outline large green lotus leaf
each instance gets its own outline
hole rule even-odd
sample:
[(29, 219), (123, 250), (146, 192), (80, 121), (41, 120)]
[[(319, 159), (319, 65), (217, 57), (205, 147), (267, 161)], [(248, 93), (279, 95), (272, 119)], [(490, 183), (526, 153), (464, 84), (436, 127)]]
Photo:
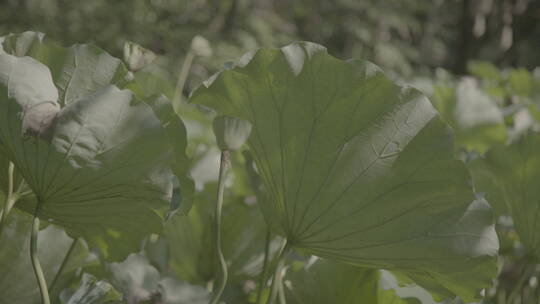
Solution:
[(468, 150), (476, 150), (484, 154), (491, 146), (505, 142), (506, 138), (506, 127), (504, 123), (503, 115), (494, 100), (491, 100), (489, 96), (480, 90), (475, 82), (472, 78), (465, 78), (459, 82), (455, 88), (447, 87), (436, 87), (433, 97), (433, 103), (441, 115), (452, 127), (456, 134), (456, 144)]
[[(207, 190), (196, 196), (195, 204), (187, 216), (175, 216), (166, 224), (165, 236), (169, 245), (169, 260), (172, 268), (180, 278), (193, 284), (206, 285), (208, 281), (214, 279), (219, 268), (216, 264), (214, 255), (213, 222), (213, 217), (215, 205), (215, 191)], [(240, 197), (227, 196), (223, 212), (222, 244), (224, 255), (227, 261), (229, 270), (229, 282), (239, 282), (247, 278), (254, 277), (259, 273), (262, 264), (265, 242), (266, 226), (259, 209), (255, 206), (249, 206), (242, 202)]]
[[(1, 292), (0, 301), (1, 304), (25, 303), (40, 303), (39, 288), (31, 264), (29, 250), (32, 219), (31, 217), (18, 211), (14, 210), (6, 220), (7, 222), (0, 239), (0, 288)], [(45, 229), (40, 231), (38, 237), (38, 254), (44, 273), (46, 280), (50, 283), (58, 270), (66, 253), (72, 242), (71, 238), (67, 236), (63, 230), (57, 227), (50, 225)], [(71, 268), (69, 265), (64, 273), (68, 276)], [(78, 260), (76, 257), (73, 261)]]
[(268, 222), (295, 247), (303, 248), (312, 254), (361, 266), (400, 270), (438, 294), (447, 296), (458, 295), (467, 300), (477, 298), (478, 290), (488, 285), (490, 278), (496, 275), (495, 258), (498, 246), (490, 209), (486, 202), (475, 202), (469, 175), (463, 163), (454, 159), (451, 133), (426, 98), (416, 90), (396, 85), (370, 63), (359, 61), (342, 61), (328, 55), (323, 47), (310, 43), (296, 43), (280, 49), (264, 49), (241, 58), (240, 66), (223, 72), (208, 81), (192, 95), (191, 102), (212, 107), (221, 114), (238, 117), (250, 121), (254, 127), (248, 143), (269, 197), (263, 200), (263, 210)]
[[(187, 213), (191, 205), (191, 197), (193, 190), (193, 181), (188, 177), (189, 167), (189, 161), (185, 152), (187, 144), (184, 124), (174, 112), (170, 103), (165, 97), (148, 97), (161, 95), (160, 91), (149, 82), (160, 82), (156, 77), (139, 75), (146, 73), (146, 69), (135, 73), (135, 80), (121, 60), (112, 56), (96, 46), (83, 44), (65, 48), (47, 41), (43, 33), (35, 32), (25, 32), (20, 34), (12, 34), (2, 37), (0, 44), (6, 53), (20, 57), (29, 56), (43, 63), (50, 69), (53, 81), (58, 91), (58, 102), (60, 106), (64, 106), (112, 85), (132, 90), (138, 97), (151, 105), (166, 131), (169, 142), (174, 151), (174, 158), (171, 168), (180, 182), (182, 204), (175, 202), (180, 205), (180, 213)], [(149, 70), (153, 66), (147, 66)]]
[(428, 292), (416, 286), (406, 285), (402, 286), (396, 277), (387, 271), (369, 269), (357, 267), (322, 259), (306, 263), (301, 267), (294, 265), (288, 269), (284, 280), (287, 291), (287, 303), (310, 304), (338, 303), (343, 304), (360, 304), (364, 303), (377, 304), (435, 304), (435, 301)]
[(478, 160), (483, 168), (483, 174), (489, 174), (490, 179), (484, 179), (483, 183), (476, 184), (479, 191), (485, 191), (487, 200), (494, 199), (505, 204), (506, 209), (513, 218), (514, 225), (521, 240), (530, 254), (540, 257), (540, 237), (538, 233), (540, 227), (540, 133), (528, 132), (515, 143), (505, 146), (498, 146), (488, 152), (483, 160)]
[[(150, 233), (161, 232), (163, 215), (168, 211), (172, 194), (172, 177), (170, 166), (173, 161), (173, 149), (169, 143), (170, 132), (162, 124), (154, 108), (146, 103), (138, 101), (130, 91), (108, 86), (79, 99), (64, 107), (58, 103), (58, 94), (46, 66), (29, 57), (17, 57), (3, 53), (0, 57), (0, 138), (7, 156), (11, 160), (39, 201), (38, 217), (62, 226), (71, 236), (83, 236), (91, 245), (100, 247), (107, 257), (117, 260), (138, 249), (141, 238)], [(36, 211), (36, 200), (21, 200), (15, 206), (32, 214)]]

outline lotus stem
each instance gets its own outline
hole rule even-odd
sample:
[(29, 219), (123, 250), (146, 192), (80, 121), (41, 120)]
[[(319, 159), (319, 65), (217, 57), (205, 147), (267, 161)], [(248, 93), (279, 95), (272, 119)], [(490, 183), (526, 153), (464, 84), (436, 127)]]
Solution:
[(272, 280), (269, 298), (268, 299), (267, 304), (273, 304), (278, 296), (279, 291), (279, 287), (281, 284), (282, 274), (282, 270), (285, 262), (285, 258), (289, 251), (290, 247), (289, 248), (286, 238), (278, 253), (277, 259), (277, 263), (274, 274)]
[(279, 297), (279, 304), (286, 304), (286, 297), (284, 288), (284, 284), (282, 279), (284, 274), (283, 275), (283, 270), (285, 270), (285, 267), (280, 274), (281, 276), (278, 293)]
[(268, 264), (270, 253), (270, 248), (271, 234), (270, 229), (267, 229), (267, 231), (265, 241), (265, 250), (264, 255), (263, 266), (261, 274), (260, 273), (259, 283), (256, 302), (257, 304), (261, 304), (262, 296), (263, 291), (266, 284), (266, 279), (268, 268)]
[(48, 289), (49, 293), (52, 293), (54, 287), (58, 280), (61, 276), (69, 260), (71, 255), (75, 248), (78, 241), (78, 238), (74, 238), (59, 268), (55, 276)]
[(48, 292), (47, 285), (42, 268), (39, 261), (37, 250), (37, 245), (39, 229), (40, 221), (38, 216), (41, 206), (41, 202), (38, 200), (36, 207), (35, 212), (33, 219), (31, 234), (30, 243), (30, 253), (32, 265), (38, 284), (40, 291), (41, 296), (42, 304), (50, 304), (49, 294)]
[(16, 201), (16, 200), (15, 196), (13, 192), (14, 186), (14, 164), (10, 161), (8, 168), (8, 186), (6, 199), (4, 207), (0, 213), (0, 236), (2, 235), (3, 229), (7, 220), (7, 217), (14, 205)]
[(517, 282), (514, 286), (506, 302), (510, 304), (514, 303), (522, 291), (522, 288), (525, 282), (534, 274), (535, 270), (535, 265), (531, 265), (525, 261), (525, 265), (523, 267), (520, 277)]
[(230, 152), (226, 150), (221, 152), (221, 157), (218, 181), (218, 186), (216, 203), (215, 210), (215, 249), (217, 258), (218, 258), (221, 270), (221, 277), (218, 283), (219, 284), (213, 294), (210, 304), (218, 304), (227, 282), (228, 272), (226, 263), (221, 246), (221, 225), (222, 219), (221, 219), (224, 196), (226, 171), (228, 171)]
[(190, 50), (186, 55), (180, 71), (173, 98), (173, 108), (177, 114), (180, 104), (184, 87), (191, 67), (194, 59), (196, 55)]

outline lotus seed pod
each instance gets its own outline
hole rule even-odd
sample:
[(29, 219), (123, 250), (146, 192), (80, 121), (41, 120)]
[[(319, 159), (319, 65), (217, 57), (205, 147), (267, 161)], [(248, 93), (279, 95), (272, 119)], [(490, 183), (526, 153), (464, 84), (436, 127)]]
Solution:
[(236, 150), (242, 146), (248, 138), (250, 134), (252, 125), (248, 121), (242, 120), (238, 118), (227, 116), (219, 116), (214, 119), (213, 124), (213, 128), (219, 148), (222, 150)]

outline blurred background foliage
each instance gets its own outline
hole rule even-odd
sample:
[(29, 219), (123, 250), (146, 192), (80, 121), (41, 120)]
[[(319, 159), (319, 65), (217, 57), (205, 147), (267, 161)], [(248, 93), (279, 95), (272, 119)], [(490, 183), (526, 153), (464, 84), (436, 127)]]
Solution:
[[(1, 0), (0, 32), (5, 33), (31, 30), (45, 32), (49, 37), (66, 45), (85, 42), (95, 43), (119, 58), (125, 41), (134, 41), (167, 58), (166, 66), (172, 69), (179, 67), (194, 35), (202, 35), (212, 42), (215, 55), (201, 65), (212, 70), (220, 67), (223, 62), (236, 59), (245, 51), (260, 47), (282, 46), (296, 40), (312, 41), (327, 46), (331, 54), (341, 58), (366, 58), (403, 76), (429, 74), (433, 69), (442, 67), (456, 74), (466, 74), (469, 60), (488, 60), (499, 67), (517, 66), (531, 68), (540, 64), (540, 2), (532, 0), (405, 0), (401, 1), (383, 0), (340, 0), (332, 1), (310, 0), (299, 1), (295, 0), (135, 0), (127, 1)], [(196, 73), (204, 78), (204, 70)]]
[[(125, 42), (136, 42), (158, 55), (154, 65), (145, 67), (134, 76), (142, 78), (147, 91), (160, 91), (172, 98), (189, 94), (194, 88), (229, 61), (235, 61), (245, 52), (261, 47), (278, 47), (296, 40), (307, 40), (325, 45), (334, 56), (341, 58), (365, 58), (381, 66), (394, 78), (411, 83), (429, 95), (435, 107), (456, 133), (456, 154), (468, 164), (479, 196), (503, 190), (493, 188), (493, 176), (483, 161), (494, 147), (512, 146), (530, 132), (540, 130), (540, 40), (540, 0), (338, 0), (334, 1), (312, 0), (134, 0), (128, 1), (0, 0), (0, 36), (31, 30), (46, 33), (48, 39), (65, 46), (84, 42), (98, 45), (117, 57), (123, 58)], [(62, 303), (117, 303), (122, 296), (129, 303), (206, 303), (216, 265), (212, 264), (209, 202), (213, 199), (220, 156), (211, 131), (211, 116), (184, 103), (175, 103), (188, 129), (189, 143), (188, 151), (193, 160), (191, 172), (197, 186), (196, 205), (188, 217), (174, 219), (167, 224), (164, 236), (149, 238), (140, 253), (132, 254), (125, 262), (103, 265), (94, 254), (85, 251), (84, 244), (77, 244), (77, 261), (83, 259), (83, 263), (69, 271), (62, 290), (55, 292)], [(254, 205), (257, 200), (257, 184), (244, 168), (252, 168), (249, 154), (236, 153), (232, 161), (234, 170), (229, 177), (225, 214), (226, 238), (230, 248), (225, 249), (234, 276), (225, 294), (226, 303), (256, 303), (257, 279), (265, 250), (276, 252), (279, 240), (271, 241), (269, 248), (264, 248), (264, 238), (269, 237)], [(283, 292), (289, 303), (314, 303), (310, 291), (325, 287), (333, 293), (347, 294), (348, 282), (363, 282), (358, 289), (378, 295), (380, 303), (436, 303), (422, 290), (400, 286), (391, 274), (342, 266), (329, 268), (324, 261), (298, 255), (293, 257), (284, 286), (301, 286)], [(502, 194), (487, 198), (494, 207), (501, 244), (500, 275), (486, 292), (484, 303), (503, 304), (538, 303), (540, 297), (538, 257), (535, 249), (524, 246), (513, 224), (520, 218), (507, 207)], [(27, 218), (13, 218), (14, 234), (27, 229)], [(344, 277), (343, 282), (328, 282), (328, 276)], [(251, 228), (242, 235), (238, 225), (246, 225)], [(51, 236), (60, 232), (49, 229), (40, 233)], [(348, 298), (344, 303), (361, 303), (359, 299)], [(72, 276), (78, 277), (77, 283), (69, 283)], [(188, 248), (183, 243), (197, 244)], [(303, 275), (313, 280), (303, 281)], [(326, 275), (331, 270), (338, 274)]]

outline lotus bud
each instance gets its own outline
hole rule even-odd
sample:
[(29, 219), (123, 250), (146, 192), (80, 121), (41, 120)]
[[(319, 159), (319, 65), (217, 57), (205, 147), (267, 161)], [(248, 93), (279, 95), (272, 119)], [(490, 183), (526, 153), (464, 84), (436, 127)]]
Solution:
[(252, 125), (247, 121), (238, 118), (227, 116), (219, 116), (214, 119), (213, 124), (213, 128), (219, 148), (223, 151), (228, 150), (236, 150), (242, 146), (248, 138), (250, 134)]
[(212, 50), (208, 40), (201, 36), (197, 35), (192, 39), (191, 46), (191, 51), (197, 56), (205, 57), (209, 57), (212, 56)]
[(128, 71), (125, 76), (125, 78), (124, 76), (125, 81), (130, 82), (134, 80), (135, 78), (135, 76), (132, 71)]
[(124, 45), (124, 59), (130, 71), (137, 71), (148, 65), (154, 61), (157, 57), (152, 51), (148, 50), (137, 44), (132, 42), (126, 42)]

